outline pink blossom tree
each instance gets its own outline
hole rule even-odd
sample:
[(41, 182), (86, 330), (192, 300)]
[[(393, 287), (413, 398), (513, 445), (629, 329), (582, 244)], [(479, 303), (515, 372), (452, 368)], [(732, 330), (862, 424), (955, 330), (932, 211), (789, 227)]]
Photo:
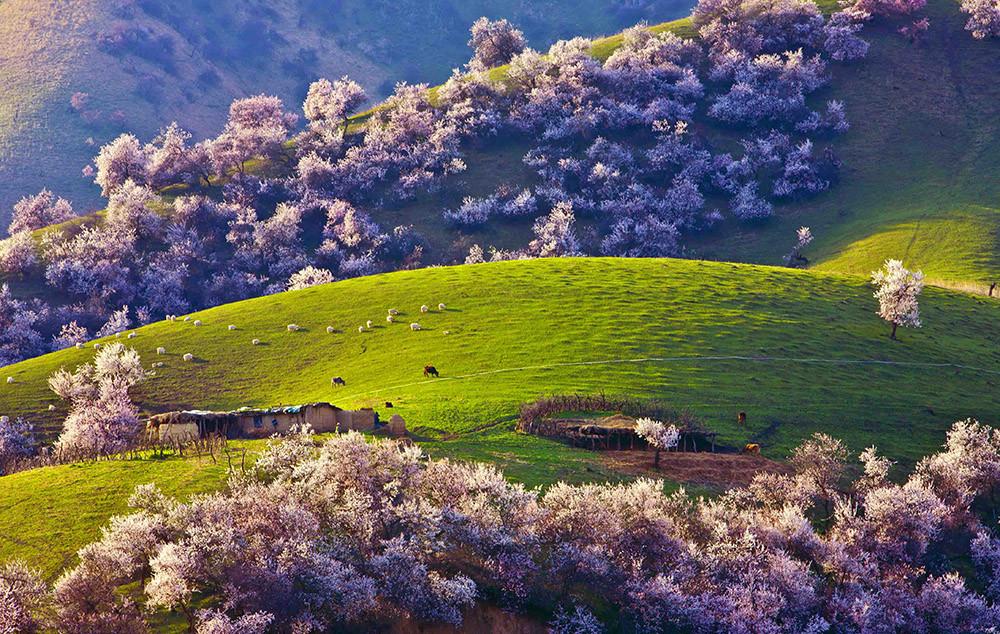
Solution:
[(474, 50), (474, 54), (469, 66), (473, 70), (485, 70), (505, 64), (525, 49), (526, 41), (521, 31), (514, 28), (506, 19), (491, 21), (484, 16), (475, 21), (471, 28), (471, 37), (468, 43)]
[(8, 230), (11, 235), (28, 230), (34, 230), (67, 221), (76, 217), (69, 202), (61, 198), (56, 199), (55, 195), (44, 188), (39, 194), (22, 198), (14, 207), (14, 213)]
[(890, 339), (895, 340), (898, 326), (921, 327), (917, 298), (924, 286), (922, 271), (913, 272), (903, 267), (902, 261), (889, 259), (881, 270), (872, 273), (872, 283), (878, 287), (874, 296), (880, 302), (877, 314), (891, 325)]

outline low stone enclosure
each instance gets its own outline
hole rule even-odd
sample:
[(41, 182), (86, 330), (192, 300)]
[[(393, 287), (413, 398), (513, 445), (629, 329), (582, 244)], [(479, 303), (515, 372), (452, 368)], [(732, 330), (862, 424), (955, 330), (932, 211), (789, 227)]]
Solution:
[[(563, 439), (575, 446), (591, 449), (614, 450), (646, 449), (648, 442), (633, 431), (636, 419), (646, 417), (675, 425), (681, 431), (677, 451), (715, 452), (717, 432), (704, 429), (694, 417), (663, 406), (654, 401), (601, 396), (559, 395), (540, 399), (522, 406), (517, 429), (522, 432)], [(594, 413), (608, 413), (602, 417)]]
[(213, 436), (221, 436), (228, 439), (243, 438), (262, 438), (277, 434), (286, 433), (294, 426), (309, 425), (316, 434), (342, 431), (372, 431), (384, 429), (392, 435), (400, 437), (405, 435), (405, 423), (401, 416), (395, 415), (386, 424), (382, 424), (377, 413), (372, 409), (344, 410), (324, 401), (301, 405), (264, 408), (252, 408), (246, 407), (231, 411), (216, 411), (194, 410), (169, 412), (150, 416), (146, 424), (147, 432), (151, 441), (166, 445)]

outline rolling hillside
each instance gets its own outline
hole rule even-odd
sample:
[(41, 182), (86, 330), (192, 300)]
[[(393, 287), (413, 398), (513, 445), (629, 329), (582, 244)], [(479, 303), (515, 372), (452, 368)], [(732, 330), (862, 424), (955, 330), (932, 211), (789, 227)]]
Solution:
[[(510, 428), (519, 404), (536, 396), (564, 392), (625, 394), (659, 399), (700, 416), (730, 447), (757, 440), (770, 452), (783, 453), (816, 430), (842, 437), (856, 450), (875, 442), (894, 458), (913, 461), (936, 447), (952, 421), (970, 416), (993, 422), (1000, 413), (1000, 350), (990, 343), (1000, 339), (1000, 302), (930, 287), (921, 298), (926, 326), (889, 341), (886, 326), (874, 315), (875, 301), (864, 278), (754, 266), (678, 260), (543, 259), (541, 260), (426, 269), (350, 280), (224, 306), (191, 315), (192, 321), (161, 322), (140, 329), (127, 343), (141, 352), (146, 363), (165, 362), (137, 396), (145, 411), (292, 404), (326, 399), (344, 406), (393, 404), (419, 438), (441, 441), (499, 426)], [(71, 368), (93, 356), (92, 348), (64, 350), (6, 368), (13, 382), (0, 387), (0, 411), (26, 417), (54, 435), (67, 408), (47, 389), (46, 378), (59, 367)], [(442, 372), (441, 380), (425, 380), (420, 370), (431, 363)], [(877, 365), (772, 360), (768, 358), (873, 362)], [(747, 410), (751, 420), (746, 429), (736, 427), (735, 412)], [(925, 364), (955, 363), (984, 369), (980, 372)], [(448, 309), (421, 314), (418, 307), (442, 302)], [(389, 307), (401, 311), (397, 323), (385, 322)], [(331, 389), (331, 376), (343, 376), (347, 387)], [(358, 327), (371, 319), (375, 327), (359, 334)], [(410, 322), (419, 322), (423, 330), (411, 333)], [(285, 330), (291, 322), (302, 327), (297, 333)], [(196, 356), (192, 363), (180, 359), (186, 352)], [(168, 355), (154, 354), (161, 345)]]
[[(146, 141), (175, 119), (199, 139), (220, 132), (231, 99), (264, 92), (281, 96), (289, 106), (299, 107), (309, 82), (321, 76), (334, 78), (348, 74), (364, 85), (375, 101), (389, 93), (397, 81), (438, 83), (469, 58), (468, 28), (478, 16), (506, 17), (520, 24), (535, 46), (545, 47), (560, 37), (611, 32), (644, 17), (656, 22), (687, 13), (691, 4), (654, 1), (639, 3), (636, 10), (622, 10), (619, 3), (594, 0), (571, 4), (561, 0), (527, 3), (511, 0), (430, 0), (321, 2), (301, 0), (286, 3), (185, 0), (152, 1), (144, 0), (5, 0), (0, 3), (0, 226), (7, 227), (13, 203), (44, 186), (73, 201), (78, 212), (89, 212), (100, 207), (99, 189), (79, 174), (100, 146), (127, 129)], [(79, 112), (69, 102), (75, 92), (88, 93), (89, 101)]]
[[(1000, 418), (1000, 349), (1000, 301), (929, 287), (921, 297), (925, 328), (901, 332), (901, 341), (890, 342), (865, 279), (844, 275), (702, 261), (594, 258), (537, 260), (427, 269), (356, 279), (224, 306), (192, 315), (191, 321), (161, 322), (137, 330), (138, 336), (124, 341), (140, 350), (145, 362), (165, 362), (136, 398), (147, 412), (183, 408), (220, 408), (327, 400), (343, 406), (368, 405), (404, 415), (413, 436), (433, 455), (492, 462), (529, 486), (623, 478), (596, 454), (513, 431), (520, 403), (541, 395), (596, 392), (655, 398), (700, 417), (728, 447), (760, 441), (765, 455), (780, 460), (802, 439), (819, 430), (843, 439), (854, 452), (875, 443), (883, 453), (907, 466), (939, 446), (952, 422), (971, 416), (995, 425)], [(203, 456), (61, 466), (0, 477), (0, 559), (20, 555), (52, 576), (73, 560), (75, 549), (95, 537), (108, 516), (122, 510), (134, 485), (154, 480), (169, 493), (185, 496), (222, 486), (226, 465)], [(57, 352), (7, 368), (15, 383), (0, 382), (0, 412), (31, 418), (53, 437), (67, 408), (46, 389), (46, 377), (58, 367), (73, 367), (94, 355), (91, 347)], [(439, 380), (422, 378), (421, 368), (430, 362), (442, 372)], [(343, 376), (348, 386), (332, 390), (330, 376)], [(396, 324), (384, 321), (389, 307), (401, 311)], [(746, 428), (735, 424), (740, 409), (750, 414)], [(362, 334), (356, 329), (370, 318), (375, 328)], [(197, 357), (192, 363), (180, 359), (188, 351)], [(424, 330), (411, 332), (409, 323), (419, 322)], [(287, 332), (289, 322), (302, 326), (298, 332)], [(255, 450), (260, 442), (235, 444)], [(436, 307), (422, 315), (421, 304)]]
[[(901, 341), (890, 341), (865, 278), (844, 275), (702, 261), (594, 258), (537, 260), (427, 269), (356, 279), (219, 307), (192, 315), (191, 321), (161, 322), (137, 330), (137, 338), (123, 340), (140, 351), (145, 362), (165, 362), (136, 396), (145, 411), (289, 404), (325, 399), (342, 406), (368, 405), (405, 416), (411, 434), (433, 455), (492, 462), (528, 485), (613, 480), (624, 476), (595, 453), (513, 431), (521, 402), (556, 393), (600, 393), (655, 398), (700, 417), (729, 448), (759, 441), (765, 456), (780, 460), (804, 438), (819, 430), (843, 439), (855, 453), (872, 444), (907, 467), (939, 446), (953, 421), (971, 416), (996, 426), (1000, 411), (1000, 301), (929, 287), (921, 297), (925, 328), (901, 332)], [(0, 479), (0, 559), (20, 555), (53, 576), (70, 562), (77, 547), (95, 538), (108, 515), (125, 510), (124, 501), (136, 484), (155, 481), (169, 493), (184, 496), (215, 489), (224, 483), (226, 461), (192, 457), (54, 466)], [(30, 418), (53, 438), (67, 409), (46, 387), (46, 378), (59, 367), (71, 368), (94, 355), (90, 347), (51, 354), (7, 368), (14, 383), (0, 382), (0, 413)], [(422, 365), (433, 364), (442, 372), (439, 380), (422, 378)], [(389, 307), (401, 311), (396, 324), (384, 321)], [(330, 377), (343, 376), (348, 386), (333, 390)], [(735, 422), (740, 409), (750, 414), (745, 428)], [(356, 329), (370, 318), (375, 328), (362, 334)], [(420, 305), (447, 305), (422, 315)], [(254, 451), (260, 442), (235, 443)], [(409, 323), (419, 322), (424, 330), (411, 332)], [(302, 326), (298, 332), (287, 332), (289, 322)]]

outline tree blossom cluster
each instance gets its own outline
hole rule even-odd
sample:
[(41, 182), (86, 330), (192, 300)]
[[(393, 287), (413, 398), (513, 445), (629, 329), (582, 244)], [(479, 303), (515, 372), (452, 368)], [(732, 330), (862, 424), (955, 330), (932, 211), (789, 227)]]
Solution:
[[(32, 304), (15, 328), (16, 343), (0, 342), (4, 360), (17, 360), (76, 342), (83, 332), (99, 332), (123, 306), (133, 306), (129, 319), (139, 322), (292, 288), (425, 264), (427, 244), (410, 226), (383, 227), (380, 217), (419, 196), (444, 196), (466, 170), (465, 153), (502, 135), (535, 140), (523, 163), (535, 174), (529, 187), (500, 182), (492, 195), (472, 197), (443, 210), (443, 223), (463, 230), (512, 220), (533, 221), (534, 240), (514, 251), (472, 249), (469, 260), (596, 254), (637, 257), (682, 255), (685, 234), (712, 226), (727, 214), (748, 222), (773, 215), (775, 201), (816, 195), (836, 182), (839, 164), (827, 141), (848, 128), (843, 104), (833, 100), (817, 111), (806, 105), (806, 97), (827, 83), (827, 61), (862, 58), (867, 46), (856, 36), (864, 11), (843, 11), (826, 20), (810, 1), (702, 0), (694, 16), (704, 42), (653, 33), (641, 25), (625, 31), (621, 45), (603, 62), (591, 55), (591, 41), (580, 38), (555, 43), (545, 55), (526, 47), (522, 35), (505, 21), (478, 20), (472, 30), (473, 61), (436, 91), (404, 84), (358, 126), (347, 122), (367, 98), (361, 86), (347, 78), (313, 82), (303, 105), (305, 129), (277, 97), (262, 95), (234, 101), (220, 136), (196, 143), (175, 123), (146, 145), (127, 133), (101, 148), (91, 171), (108, 200), (108, 214), (100, 221), (27, 234), (72, 217), (71, 205), (45, 191), (18, 204), (9, 239), (0, 243), (0, 271), (14, 275), (41, 274), (63, 303), (53, 307)], [(737, 151), (721, 152), (710, 131), (721, 126), (737, 134)], [(167, 204), (155, 193), (174, 184), (194, 190)], [(221, 186), (221, 196), (200, 196), (199, 190)], [(711, 126), (695, 125), (695, 114), (707, 113)], [(486, 70), (507, 63), (503, 73)]]
[(1000, 3), (996, 0), (964, 0), (961, 4), (961, 10), (970, 15), (965, 28), (969, 30), (976, 39), (984, 39), (992, 37), (1000, 37)]
[[(906, 480), (889, 479), (892, 464), (871, 447), (860, 455), (860, 469), (852, 468), (842, 443), (819, 433), (792, 452), (792, 475), (761, 474), (746, 488), (735, 488), (715, 499), (694, 498), (682, 491), (666, 495), (661, 481), (642, 478), (626, 484), (553, 485), (543, 492), (510, 483), (494, 467), (426, 459), (417, 447), (370, 441), (353, 432), (314, 445), (306, 429), (282, 441), (271, 442), (249, 474), (232, 478), (227, 490), (182, 503), (164, 496), (152, 485), (140, 486), (130, 501), (134, 514), (112, 518), (99, 540), (79, 551), (80, 564), (63, 574), (49, 594), (16, 562), (0, 570), (0, 581), (17, 571), (17, 590), (0, 595), (0, 608), (27, 623), (51, 613), (51, 625), (65, 633), (143, 632), (143, 610), (173, 609), (187, 616), (190, 632), (318, 632), (409, 617), (419, 622), (460, 623), (464, 610), (478, 600), (499, 601), (511, 608), (546, 605), (556, 608), (553, 632), (601, 632), (605, 627), (586, 605), (610, 606), (636, 632), (789, 633), (990, 632), (1000, 620), (1000, 535), (977, 518), (1000, 490), (1000, 433), (971, 420), (955, 424), (942, 451), (923, 460)], [(955, 571), (940, 553), (958, 548), (970, 554), (976, 570)], [(844, 483), (849, 469), (862, 472), (854, 483)], [(136, 582), (138, 590), (122, 593), (118, 588)], [(198, 609), (208, 595), (212, 609)]]
[(920, 270), (914, 272), (905, 268), (900, 260), (888, 259), (882, 269), (872, 272), (871, 282), (877, 287), (874, 296), (880, 302), (877, 314), (891, 325), (890, 338), (895, 339), (898, 325), (920, 328), (921, 324), (917, 299), (924, 286), (924, 276)]
[(103, 456), (117, 453), (133, 447), (143, 431), (138, 409), (131, 400), (129, 390), (152, 376), (152, 372), (144, 369), (138, 352), (118, 342), (112, 342), (101, 348), (96, 354), (92, 363), (83, 364), (72, 373), (64, 369), (57, 370), (49, 379), (49, 386), (60, 398), (71, 402), (72, 407), (63, 425), (63, 430), (56, 444), (59, 451), (92, 456)]

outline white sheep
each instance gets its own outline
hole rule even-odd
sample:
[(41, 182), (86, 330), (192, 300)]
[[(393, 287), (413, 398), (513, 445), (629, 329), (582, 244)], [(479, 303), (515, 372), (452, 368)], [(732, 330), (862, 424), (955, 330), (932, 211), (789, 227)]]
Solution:
[(366, 323), (366, 327), (370, 330), (373, 326), (373, 322), (370, 320), (369, 319)]
[(259, 339), (253, 339), (251, 343), (255, 346), (260, 344), (261, 343)]
[(183, 355), (184, 362), (185, 361), (189, 362), (194, 360), (194, 355), (190, 353), (187, 353)]
[(441, 311), (445, 311), (446, 309), (446, 307), (444, 303), (439, 303), (438, 308)]
[(137, 333), (135, 332), (131, 332), (133, 333), (129, 333), (127, 336), (128, 339), (135, 338), (137, 337)]
[(421, 330), (421, 326), (417, 323), (411, 323), (410, 325), (411, 331), (417, 331)]
[(359, 334), (360, 333), (364, 333), (364, 326), (360, 326), (358, 329)]
[(423, 313), (427, 313), (429, 309), (430, 308), (426, 305), (422, 305), (420, 308), (420, 312)]
[(77, 343), (76, 342), (75, 347), (79, 349), (84, 349), (85, 347), (86, 346), (82, 343)]
[(326, 329), (326, 330), (328, 334), (332, 334), (336, 331), (335, 330), (332, 326), (328, 326)]
[(99, 350), (102, 348), (101, 344), (97, 343), (94, 344), (94, 348), (95, 350)]
[(295, 324), (288, 324), (286, 329), (290, 332), (295, 332), (299, 330), (299, 326)]
[(164, 347), (158, 347), (156, 350), (156, 354), (158, 355), (162, 355), (166, 354), (166, 351)]
[(54, 411), (56, 410), (56, 406), (52, 404), (51, 403), (48, 407), (49, 412), (50, 411)]
[(154, 367), (158, 368), (163, 366), (165, 364), (162, 362), (157, 362), (153, 364), (153, 368)]
[(121, 337), (121, 333), (120, 332), (116, 332), (115, 335), (116, 338), (120, 338)]
[(236, 330), (236, 326), (231, 324), (228, 326), (228, 330), (230, 331), (234, 331)]
[(187, 322), (191, 320), (190, 316), (185, 316), (183, 320), (185, 322)]
[(398, 311), (395, 309), (389, 309), (388, 312), (389, 315), (393, 316), (398, 315)]
[(394, 322), (394, 318), (392, 315), (388, 315), (390, 316), (387, 316), (386, 320), (388, 323), (392, 323)]
[(7, 383), (10, 384), (14, 382), (14, 378), (10, 376), (8, 376), (7, 379)]
[(445, 335), (449, 335), (453, 333), (450, 331), (443, 331), (444, 336)]
[(195, 320), (193, 325), (199, 327), (203, 325), (201, 321), (199, 320)]

